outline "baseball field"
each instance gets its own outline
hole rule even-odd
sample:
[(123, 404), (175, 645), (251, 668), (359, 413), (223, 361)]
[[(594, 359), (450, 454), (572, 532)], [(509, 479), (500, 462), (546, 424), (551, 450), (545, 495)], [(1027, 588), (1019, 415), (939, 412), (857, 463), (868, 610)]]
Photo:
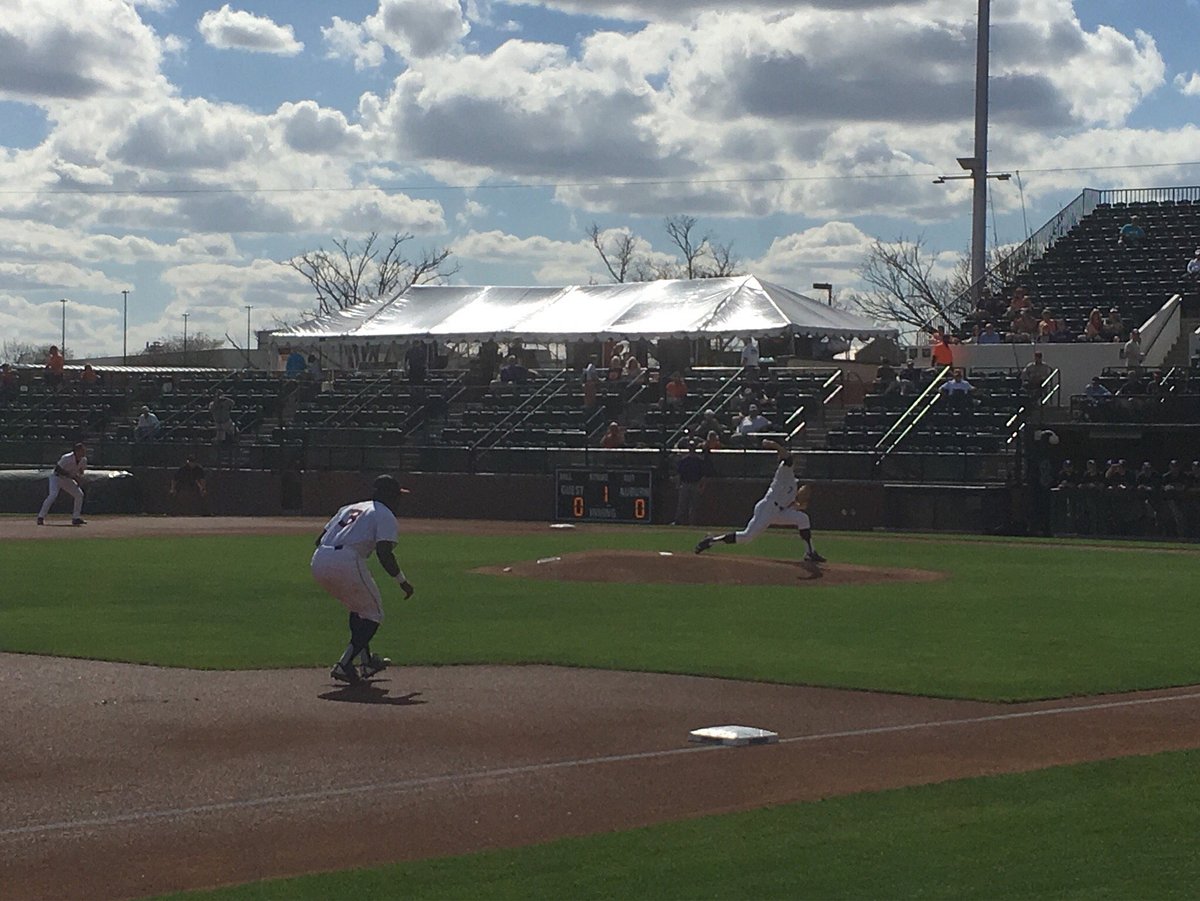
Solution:
[[(452, 522), (406, 523), (397, 555), (417, 593), (407, 602), (377, 569), (388, 616), (373, 646), (397, 662), (368, 688), (337, 687), (327, 673), (345, 643), (344, 613), (310, 578), (307, 563), (318, 521), (98, 518), (82, 530), (0, 518), (0, 677), (0, 770), (8, 796), (0, 832), (0, 898), (144, 898), (192, 888), (215, 898), (714, 897), (1192, 897), (1200, 872), (1194, 848), (1200, 792), (1192, 772), (1200, 759), (1199, 550), (1183, 546), (817, 534), (828, 564), (815, 572), (799, 566), (796, 538), (774, 531), (753, 544), (693, 555), (694, 529)], [(778, 744), (738, 749), (688, 744), (689, 729), (736, 722), (778, 731)]]

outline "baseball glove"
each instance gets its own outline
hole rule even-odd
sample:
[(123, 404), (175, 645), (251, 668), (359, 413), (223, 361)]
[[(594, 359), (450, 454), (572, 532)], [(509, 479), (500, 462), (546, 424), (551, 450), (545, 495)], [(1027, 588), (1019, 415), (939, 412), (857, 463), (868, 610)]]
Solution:
[(793, 506), (801, 510), (807, 510), (812, 494), (812, 489), (810, 485), (804, 484), (798, 488)]

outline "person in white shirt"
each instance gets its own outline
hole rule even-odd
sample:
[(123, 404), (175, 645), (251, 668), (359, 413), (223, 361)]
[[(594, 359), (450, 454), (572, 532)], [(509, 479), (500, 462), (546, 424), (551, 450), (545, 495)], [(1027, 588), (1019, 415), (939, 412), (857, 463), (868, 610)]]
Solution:
[(381, 475), (374, 482), (372, 499), (342, 507), (329, 521), (316, 541), (316, 549), (310, 563), (314, 579), (349, 610), (350, 643), (329, 674), (334, 680), (355, 685), (386, 668), (391, 660), (371, 654), (369, 644), (383, 619), (382, 601), (379, 589), (368, 569), (367, 560), (374, 551), (386, 573), (396, 580), (407, 600), (415, 591), (395, 560), (394, 551), (398, 535), (396, 515), (402, 495), (407, 493), (392, 476)]
[(755, 339), (751, 337), (746, 339), (745, 343), (741, 351), (741, 364), (743, 368), (758, 369), (760, 364), (760, 352)]
[(80, 526), (85, 524), (82, 514), (84, 495), (81, 487), (87, 463), (86, 454), (86, 446), (82, 443), (76, 443), (71, 451), (61, 457), (54, 466), (53, 472), (49, 477), (49, 493), (38, 514), (36, 522), (39, 527), (45, 524), (45, 519), (60, 491), (64, 491), (73, 497), (74, 502), (71, 526)]
[(793, 455), (791, 449), (770, 439), (763, 439), (762, 448), (776, 451), (779, 461), (775, 474), (764, 496), (755, 506), (750, 520), (742, 530), (714, 536), (705, 536), (694, 548), (695, 554), (702, 554), (718, 542), (731, 544), (750, 542), (773, 524), (795, 525), (808, 550), (803, 560), (810, 563), (823, 563), (827, 560), (815, 550), (812, 541), (811, 523), (806, 510), (809, 492), (808, 486), (799, 486), (793, 467)]
[(142, 406), (135, 425), (135, 438), (142, 441), (146, 440), (150, 440), (156, 437), (161, 427), (159, 418), (152, 412), (148, 406)]
[(770, 430), (771, 423), (760, 411), (757, 405), (751, 405), (747, 414), (741, 418), (734, 431), (738, 436), (745, 437), (755, 433)]

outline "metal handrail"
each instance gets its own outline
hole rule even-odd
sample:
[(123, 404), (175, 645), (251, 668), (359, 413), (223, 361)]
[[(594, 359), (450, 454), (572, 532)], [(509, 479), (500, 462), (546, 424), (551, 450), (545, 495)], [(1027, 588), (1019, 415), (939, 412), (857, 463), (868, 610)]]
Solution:
[[(744, 370), (739, 368), (731, 375), (700, 405), (699, 409), (689, 416), (664, 443), (664, 447), (671, 448), (676, 446), (679, 441), (697, 419), (702, 419), (704, 410), (711, 409), (718, 413), (728, 405), (735, 395), (727, 390), (743, 375)], [(717, 402), (724, 395), (723, 399)]]
[[(489, 437), (501, 430), (503, 426), (526, 408), (531, 403), (538, 401), (520, 421), (524, 421), (532, 412), (541, 407), (544, 401), (558, 393), (565, 384), (565, 377), (569, 370), (565, 368), (555, 373), (535, 390), (532, 394), (514, 408), (498, 422), (493, 424), (484, 434), (471, 445), (469, 449), (472, 459), (476, 459), (476, 455), (493, 447), (519, 423), (515, 423), (487, 447), (483, 446)], [(564, 383), (540, 401), (538, 400), (544, 391), (560, 381)]]
[[(910, 414), (914, 416), (913, 421), (904, 429), (902, 433), (882, 454), (877, 462), (880, 462), (898, 446), (920, 420), (936, 402), (939, 396), (937, 388), (951, 370), (950, 365), (941, 369), (925, 389), (901, 415), (875, 445), (877, 452), (901, 426)], [(933, 396), (932, 400), (925, 403), (931, 392)], [(919, 413), (915, 411), (925, 402)]]

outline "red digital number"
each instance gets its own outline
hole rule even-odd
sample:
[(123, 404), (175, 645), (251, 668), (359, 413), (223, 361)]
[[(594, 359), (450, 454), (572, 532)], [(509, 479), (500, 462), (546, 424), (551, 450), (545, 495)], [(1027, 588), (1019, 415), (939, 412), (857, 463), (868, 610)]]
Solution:
[(573, 497), (573, 516), (577, 518), (582, 518), (585, 512), (584, 499), (580, 496)]
[(635, 519), (646, 519), (646, 502), (644, 498), (636, 498), (634, 502), (634, 513)]

